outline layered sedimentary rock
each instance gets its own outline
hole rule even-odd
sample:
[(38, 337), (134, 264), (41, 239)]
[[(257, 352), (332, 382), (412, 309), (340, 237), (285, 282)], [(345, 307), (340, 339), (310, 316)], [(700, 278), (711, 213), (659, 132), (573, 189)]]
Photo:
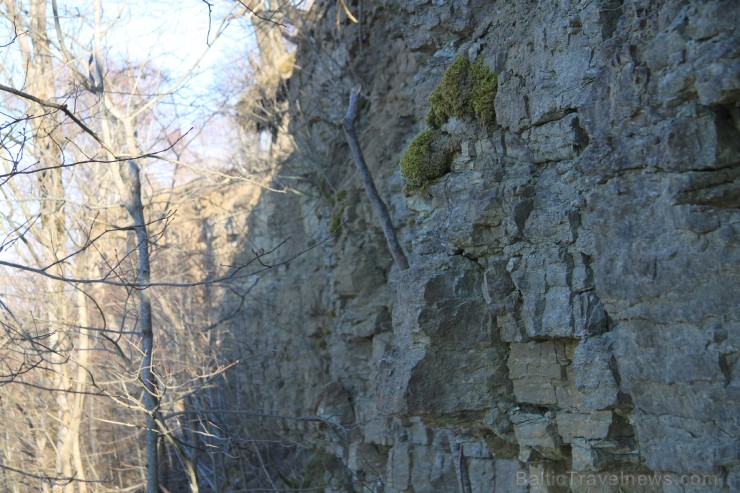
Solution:
[[(317, 438), (313, 431), (286, 423), (285, 433), (336, 456), (356, 489), (414, 492), (465, 491), (734, 491), (740, 488), (739, 272), (740, 50), (736, 2), (638, 1), (565, 2), (388, 0), (363, 3), (361, 25), (336, 25), (337, 2), (318, 2), (312, 35), (299, 45), (290, 91), (288, 118), (276, 142), (288, 151), (275, 183), (288, 183), (302, 194), (262, 195), (244, 224), (250, 243), (266, 249), (289, 236), (295, 251), (324, 239), (333, 227), (345, 220), (339, 236), (263, 278), (252, 289), (238, 333), (248, 341), (252, 357), (247, 363), (251, 402), (292, 414), (317, 414), (347, 430), (335, 440)], [(452, 118), (442, 127), (460, 142), (449, 174), (407, 195), (397, 165), (407, 145), (424, 126), (429, 96), (457, 55), (482, 62), (498, 77), (494, 124), (483, 126), (467, 118)], [(396, 269), (353, 169), (339, 124), (349, 90), (358, 81), (366, 88), (360, 135), (369, 165), (390, 208), (413, 267), (403, 273)], [(636, 484), (640, 474), (659, 478), (661, 484)], [(590, 474), (608, 480), (595, 486), (584, 479)], [(224, 311), (239, 305), (240, 300), (225, 298)]]

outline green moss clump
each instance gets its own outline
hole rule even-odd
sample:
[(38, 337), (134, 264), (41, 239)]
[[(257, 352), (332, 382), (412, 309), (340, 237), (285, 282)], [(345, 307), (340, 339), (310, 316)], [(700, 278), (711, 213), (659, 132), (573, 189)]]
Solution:
[(439, 129), (452, 117), (463, 118), (470, 117), (475, 118), (479, 124), (489, 126), (495, 124), (495, 110), (494, 103), (497, 90), (497, 78), (480, 59), (472, 64), (461, 54), (451, 64), (445, 72), (439, 85), (429, 97), (430, 109), (426, 117), (428, 129), (420, 133), (411, 143), (401, 160), (401, 174), (408, 181), (410, 190), (423, 188), (429, 182), (440, 177), (449, 172), (457, 150), (458, 140)]
[(402, 176), (407, 180), (412, 188), (421, 188), (431, 181), (441, 177), (450, 171), (452, 162), (454, 160), (456, 146), (454, 141), (438, 130), (424, 130), (411, 142), (400, 163)]
[(487, 68), (480, 59), (471, 65), (469, 61), (463, 56), (459, 55), (446, 70), (438, 87), (429, 97), (431, 106), (426, 118), (427, 125), (433, 129), (438, 129), (451, 117), (464, 117), (472, 114), (481, 124), (488, 125), (495, 123), (495, 114), (494, 103), (497, 87), (497, 76)]
[(495, 108), (494, 104), (497, 91), (497, 76), (484, 65), (481, 59), (480, 59), (470, 67), (469, 75), (472, 85), (472, 92), (470, 100), (472, 107), (473, 113), (480, 123), (488, 126), (495, 123)]
[(470, 64), (464, 56), (458, 56), (448, 68), (443, 75), (441, 83), (429, 97), (431, 108), (427, 116), (427, 124), (432, 128), (438, 128), (453, 116), (461, 117), (470, 112), (469, 98), (470, 86), (469, 76)]

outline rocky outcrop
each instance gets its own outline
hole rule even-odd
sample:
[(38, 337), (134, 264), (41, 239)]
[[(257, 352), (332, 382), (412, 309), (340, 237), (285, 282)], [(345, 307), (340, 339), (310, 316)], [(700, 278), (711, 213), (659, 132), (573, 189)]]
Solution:
[[(248, 291), (255, 304), (226, 296), (223, 310), (245, 305), (237, 331), (252, 355), (246, 363), (251, 402), (289, 414), (317, 414), (337, 432), (330, 438), (293, 423), (281, 424), (283, 435), (336, 457), (349, 476), (325, 472), (327, 491), (373, 490), (415, 492), (464, 491), (733, 491), (740, 488), (740, 372), (738, 365), (740, 314), (736, 300), (739, 273), (737, 176), (740, 172), (740, 47), (737, 35), (738, 7), (732, 2), (610, 0), (565, 2), (389, 0), (363, 3), (362, 25), (336, 25), (337, 2), (317, 2), (313, 34), (298, 47), (296, 72), (290, 82), (289, 123), (277, 138), (287, 153), (274, 183), (293, 186), (301, 194), (263, 195), (244, 224), (251, 244), (268, 249), (290, 235), (294, 251), (319, 242), (311, 252), (265, 276)], [(467, 118), (452, 118), (444, 127), (461, 142), (450, 173), (407, 197), (396, 166), (406, 146), (423, 127), (428, 95), (436, 88), (446, 67), (460, 54), (483, 63), (498, 76), (495, 124), (484, 127)], [(397, 272), (357, 179), (339, 126), (350, 87), (362, 81), (367, 101), (359, 127), (366, 157), (397, 224), (413, 268)], [(334, 217), (345, 221), (339, 236), (322, 244)]]
[[(709, 475), (717, 481), (702, 482), (702, 492), (737, 488), (739, 388), (733, 362), (737, 354), (737, 310), (733, 291), (721, 288), (737, 284), (737, 211), (726, 190), (738, 190), (738, 41), (734, 29), (738, 8), (719, 3), (698, 5), (681, 2), (616, 2), (535, 9), (515, 2), (493, 5), (492, 11), (454, 51), (485, 58), (499, 76), (496, 129), (469, 131), (452, 173), (428, 188), (428, 198), (413, 198), (419, 229), (413, 249), (418, 255), (413, 273), (400, 281), (392, 347), (381, 364), (378, 385), (379, 408), (396, 414), (419, 415), (439, 426), (461, 426), (475, 437), (492, 435), (513, 446), (490, 446), (493, 456), (516, 458), (523, 463), (555, 471), (660, 473), (667, 475), (658, 492), (683, 481), (682, 475)], [(685, 199), (698, 175), (714, 181), (715, 200)], [(457, 294), (462, 279), (469, 279), (462, 294)], [(440, 284), (450, 292), (439, 297)]]

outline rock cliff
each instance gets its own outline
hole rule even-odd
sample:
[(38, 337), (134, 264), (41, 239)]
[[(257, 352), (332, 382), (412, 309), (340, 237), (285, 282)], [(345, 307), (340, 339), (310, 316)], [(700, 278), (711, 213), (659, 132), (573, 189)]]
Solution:
[[(247, 406), (294, 416), (317, 416), (323, 421), (276, 420), (270, 433), (302, 446), (282, 452), (296, 464), (305, 486), (335, 491), (437, 492), (588, 491), (740, 491), (740, 342), (739, 275), (740, 73), (739, 8), (736, 2), (618, 0), (557, 2), (467, 0), (347, 1), (360, 23), (346, 21), (338, 1), (317, 1), (301, 34), (276, 145), (275, 186), (291, 193), (260, 192), (237, 187), (209, 200), (246, 211), (232, 233), (214, 217), (208, 233), (219, 248), (234, 251), (233, 265), (253, 250), (279, 248), (281, 259), (309, 250), (219, 300), (244, 359), (235, 387)], [(494, 123), (484, 126), (471, 117), (452, 117), (442, 127), (457, 143), (450, 172), (419, 190), (405, 190), (398, 164), (407, 146), (424, 127), (430, 96), (458, 55), (481, 62), (497, 76)], [(350, 88), (361, 82), (365, 101), (358, 127), (365, 156), (392, 214), (412, 267), (398, 272), (356, 175), (340, 124)]]

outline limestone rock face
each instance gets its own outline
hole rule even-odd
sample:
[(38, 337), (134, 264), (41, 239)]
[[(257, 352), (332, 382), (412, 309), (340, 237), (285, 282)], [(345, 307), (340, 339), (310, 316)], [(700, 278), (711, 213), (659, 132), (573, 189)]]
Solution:
[[(482, 269), (477, 263), (459, 255), (440, 259), (422, 269), (411, 269), (405, 273), (399, 283), (397, 305), (394, 315), (395, 334), (391, 348), (380, 364), (378, 378), (378, 410), (386, 414), (401, 414), (427, 417), (427, 422), (442, 418), (443, 423), (452, 424), (456, 419), (466, 423), (472, 415), (486, 413), (490, 408), (490, 400), (496, 396), (509, 396), (511, 385), (507, 377), (506, 356), (509, 347), (501, 341), (495, 328), (492, 315), (481, 293)], [(402, 362), (404, 366), (396, 366), (396, 362)]]
[[(503, 1), (385, 0), (363, 3), (363, 25), (336, 25), (338, 2), (319, 2), (312, 43), (298, 45), (296, 72), (290, 82), (289, 122), (277, 139), (288, 151), (283, 175), (296, 177), (301, 195), (262, 195), (249, 217), (250, 242), (268, 247), (289, 236), (296, 247), (325, 238), (333, 214), (347, 219), (340, 236), (263, 278), (249, 292), (258, 303), (247, 308), (239, 329), (254, 356), (247, 362), (252, 401), (301, 415), (319, 407), (335, 423), (331, 440), (300, 426), (285, 424), (284, 435), (338, 457), (353, 485), (326, 491), (457, 492), (460, 478), (467, 491), (496, 492), (527, 491), (721, 492), (740, 489), (740, 328), (739, 279), (740, 72), (739, 7), (736, 1), (626, 0), (555, 2)], [(453, 119), (445, 126), (461, 143), (451, 172), (419, 193), (405, 196), (397, 164), (406, 146), (423, 127), (428, 101), (448, 64), (459, 54), (482, 61), (498, 76), (495, 125), (484, 128), (471, 121)], [(356, 177), (339, 126), (349, 88), (362, 81), (367, 102), (358, 128), (366, 156), (413, 267), (398, 273)], [(226, 297), (224, 307), (237, 306), (240, 300)], [(326, 401), (326, 388), (336, 389), (334, 400)], [(659, 479), (647, 485), (635, 477)]]
[[(616, 2), (559, 8), (551, 5), (528, 12), (522, 2), (494, 3), (471, 37), (463, 40), (457, 51), (484, 58), (498, 71), (497, 126), (468, 134), (455, 170), (428, 189), (430, 206), (416, 206), (418, 231), (413, 250), (418, 253), (413, 273), (399, 283), (393, 342), (379, 369), (378, 401), (382, 411), (425, 417), (426, 422), (475, 430), (474, 435), (486, 436), (486, 410), (504, 403), (522, 462), (581, 471), (622, 470), (721, 476), (726, 469), (737, 475), (740, 395), (735, 364), (738, 339), (737, 283), (738, 278), (737, 195), (740, 67), (736, 27), (718, 16), (738, 19), (738, 7), (718, 2)], [(459, 315), (459, 326), (447, 322), (451, 311), (421, 297), (442, 274), (451, 288), (473, 268), (439, 258), (469, 257), (480, 271), (481, 291), (473, 290), (455, 306), (485, 302), (490, 309), (472, 324)], [(460, 376), (454, 350), (441, 355), (433, 326), (454, 326), (460, 339), (474, 333), (492, 317), (497, 331), (476, 351), (467, 358), (476, 367)], [(487, 399), (478, 399), (468, 384), (489, 367)], [(487, 351), (491, 358), (506, 357), (508, 373), (493, 362), (477, 363), (476, 356)], [(458, 419), (465, 409), (474, 410), (466, 424)], [(702, 487), (718, 492), (726, 479)], [(455, 392), (438, 379), (444, 373)]]

